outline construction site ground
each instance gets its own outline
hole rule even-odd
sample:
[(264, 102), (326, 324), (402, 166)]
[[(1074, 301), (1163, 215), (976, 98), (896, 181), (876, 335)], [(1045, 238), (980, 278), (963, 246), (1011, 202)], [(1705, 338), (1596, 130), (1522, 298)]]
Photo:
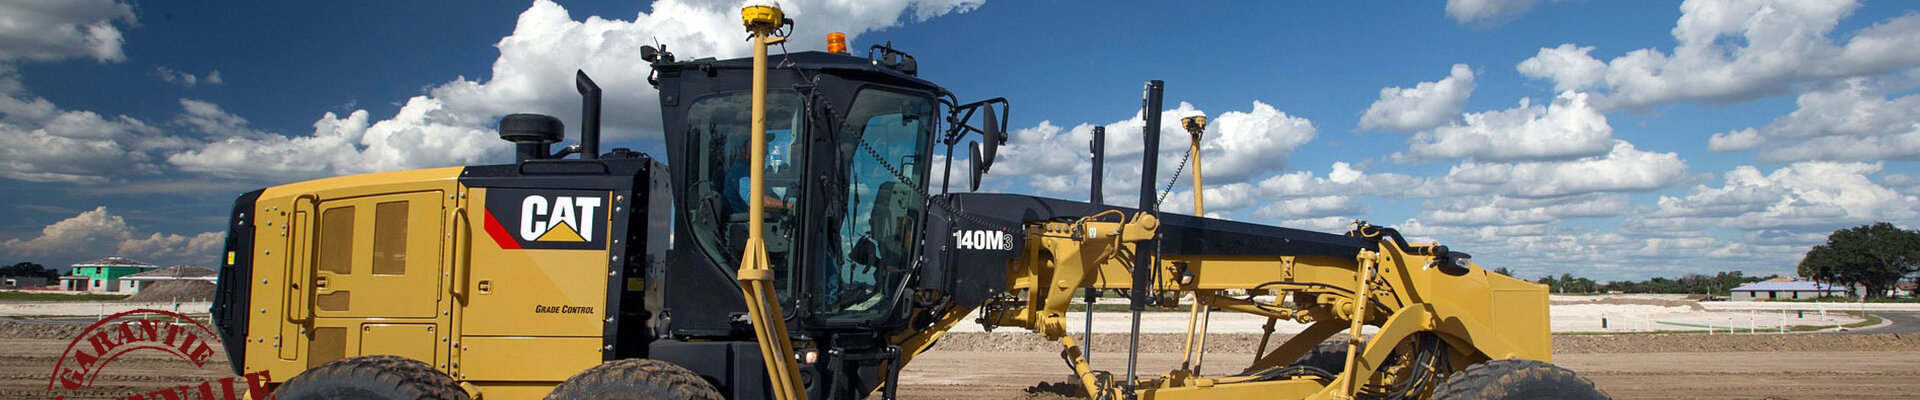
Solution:
[[(1816, 319), (1816, 308), (1800, 323), (1799, 305), (1722, 305), (1726, 303), (1672, 302), (1666, 298), (1610, 300), (1556, 298), (1553, 305), (1555, 331), (1576, 332), (1600, 326), (1594, 315), (1609, 315), (1609, 329), (1554, 336), (1555, 363), (1578, 372), (1618, 399), (1902, 399), (1920, 394), (1920, 314), (1899, 310), (1871, 310), (1880, 324), (1841, 332), (1767, 333), (1760, 323), (1763, 316), (1792, 325), (1821, 325), (1858, 320), (1829, 305), (1827, 319)], [(901, 399), (1056, 399), (1077, 397), (1078, 389), (1058, 355), (1058, 345), (1030, 332), (1003, 327), (990, 333), (975, 325), (954, 331), (902, 371)], [(63, 348), (96, 314), (131, 305), (81, 303), (31, 304), (0, 302), (0, 399), (48, 397), (48, 379)], [(115, 360), (99, 374), (90, 392), (66, 398), (117, 398), (229, 376), (224, 354), (202, 367), (191, 367), (161, 353), (135, 351)], [(1213, 320), (1216, 334), (1210, 335), (1203, 374), (1219, 375), (1236, 373), (1250, 362), (1260, 334), (1222, 313)], [(1183, 337), (1185, 312), (1146, 313), (1152, 322), (1142, 336), (1139, 369), (1143, 375), (1159, 374), (1178, 366)], [(1091, 345), (1094, 367), (1124, 376), (1125, 313), (1100, 312), (1095, 315), (1097, 333)], [(1688, 333), (1613, 333), (1613, 318), (1665, 320), (1703, 320), (1710, 325), (1734, 325), (1743, 333), (1729, 334), (1672, 326), (1673, 330), (1694, 330)], [(204, 303), (180, 305), (183, 312), (204, 312)], [(1284, 332), (1275, 335), (1276, 342), (1289, 336)], [(1745, 333), (1750, 323), (1758, 333)]]
[[(1920, 392), (1920, 333), (1871, 333), (1889, 326), (1845, 335), (1825, 333), (1717, 335), (1675, 334), (1560, 335), (1555, 338), (1556, 362), (1588, 378), (1616, 399), (1904, 399)], [(1078, 397), (1054, 345), (1029, 332), (989, 333), (954, 333), (902, 371), (901, 399), (1061, 399)], [(47, 398), (48, 377), (58, 356), (81, 326), (62, 322), (42, 323), (0, 320), (0, 393), (0, 398)], [(67, 398), (116, 398), (223, 377), (228, 369), (221, 354), (205, 367), (195, 368), (157, 352), (134, 352), (116, 360), (99, 374), (91, 392)], [(1203, 373), (1222, 374), (1236, 372), (1250, 362), (1257, 335), (1225, 334), (1211, 336)], [(1178, 366), (1182, 334), (1143, 334), (1140, 370), (1156, 374)], [(1093, 355), (1096, 367), (1124, 375), (1124, 334), (1096, 334)]]

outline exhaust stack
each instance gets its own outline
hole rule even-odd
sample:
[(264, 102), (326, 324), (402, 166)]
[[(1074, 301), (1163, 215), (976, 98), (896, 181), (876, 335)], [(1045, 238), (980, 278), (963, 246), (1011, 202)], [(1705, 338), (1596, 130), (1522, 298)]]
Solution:
[(583, 97), (580, 155), (580, 159), (597, 159), (601, 154), (599, 150), (600, 140), (600, 123), (602, 91), (584, 71), (576, 69), (576, 86), (578, 91)]

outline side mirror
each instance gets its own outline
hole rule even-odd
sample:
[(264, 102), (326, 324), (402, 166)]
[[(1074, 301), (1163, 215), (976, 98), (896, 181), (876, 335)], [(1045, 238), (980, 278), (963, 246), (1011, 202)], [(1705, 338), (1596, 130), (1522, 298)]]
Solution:
[(997, 151), (997, 147), (1006, 140), (992, 105), (983, 105), (983, 134), (985, 142), (985, 146), (980, 155), (981, 160), (980, 167), (981, 173), (990, 168), (994, 161)]
[(969, 182), (969, 191), (977, 191), (981, 182), (981, 177), (987, 167), (982, 164), (982, 146), (978, 141), (969, 142), (969, 169), (971, 178)]

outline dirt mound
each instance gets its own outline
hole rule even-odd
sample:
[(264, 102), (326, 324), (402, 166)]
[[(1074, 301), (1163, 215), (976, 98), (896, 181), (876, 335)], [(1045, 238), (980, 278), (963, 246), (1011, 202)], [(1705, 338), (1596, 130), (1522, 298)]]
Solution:
[(134, 295), (122, 300), (126, 302), (169, 302), (176, 301), (187, 302), (210, 301), (215, 291), (215, 286), (212, 282), (196, 281), (157, 281)]
[(0, 319), (0, 339), (49, 339), (65, 341), (70, 340), (77, 336), (85, 329), (87, 325), (81, 324), (50, 322), (28, 322)]
[(1920, 351), (1920, 334), (1837, 335), (1814, 333), (1796, 334), (1746, 334), (1724, 335), (1680, 334), (1573, 335), (1555, 336), (1554, 341), (1555, 353), (1668, 353), (1759, 352)]
[(1697, 301), (1642, 298), (1599, 297), (1587, 300), (1550, 300), (1549, 305), (1646, 305), (1666, 307), (1688, 307), (1695, 311), (1706, 311), (1705, 307), (1701, 306)]
[[(1749, 334), (1727, 335), (1679, 334), (1559, 335), (1552, 337), (1555, 353), (1668, 353), (1679, 352), (1698, 353), (1774, 351), (1814, 352), (1837, 351), (1920, 351), (1920, 334), (1837, 335), (1814, 333), (1795, 334)], [(945, 351), (1038, 352), (1058, 353), (1060, 345), (1035, 334), (1024, 332), (999, 332), (995, 333), (949, 333), (934, 348)], [(1214, 334), (1208, 336), (1206, 348), (1211, 354), (1252, 354), (1259, 346), (1260, 334)], [(1185, 345), (1185, 334), (1141, 334), (1139, 350), (1146, 353), (1179, 353)], [(1095, 358), (1119, 354), (1129, 347), (1128, 335), (1120, 333), (1096, 333), (1091, 347)], [(1292, 336), (1275, 334), (1266, 348), (1271, 350)], [(1335, 340), (1346, 336), (1336, 335)]]

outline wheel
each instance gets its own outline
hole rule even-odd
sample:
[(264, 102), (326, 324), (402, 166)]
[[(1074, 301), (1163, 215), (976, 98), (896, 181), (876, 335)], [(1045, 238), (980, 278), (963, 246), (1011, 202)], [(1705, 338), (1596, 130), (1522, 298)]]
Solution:
[(646, 359), (624, 359), (604, 363), (576, 374), (557, 386), (545, 399), (552, 400), (723, 400), (722, 396), (711, 384), (693, 372), (668, 362)]
[(356, 357), (335, 360), (308, 370), (287, 381), (272, 394), (275, 399), (294, 400), (378, 399), (401, 400), (469, 400), (470, 396), (450, 377), (423, 362), (398, 356), (381, 355)]
[(1593, 386), (1592, 382), (1578, 376), (1571, 371), (1548, 363), (1532, 360), (1511, 359), (1507, 360), (1493, 360), (1472, 365), (1451, 377), (1436, 389), (1434, 400), (1605, 400), (1610, 398)]
[(1318, 368), (1334, 375), (1338, 375), (1345, 371), (1346, 356), (1350, 345), (1344, 340), (1321, 342), (1299, 359), (1289, 364), (1288, 367), (1303, 366)]

